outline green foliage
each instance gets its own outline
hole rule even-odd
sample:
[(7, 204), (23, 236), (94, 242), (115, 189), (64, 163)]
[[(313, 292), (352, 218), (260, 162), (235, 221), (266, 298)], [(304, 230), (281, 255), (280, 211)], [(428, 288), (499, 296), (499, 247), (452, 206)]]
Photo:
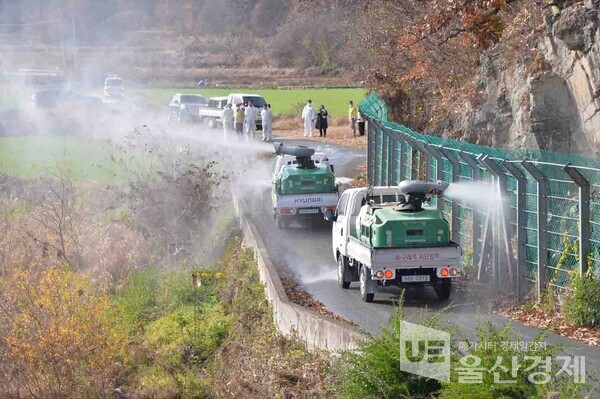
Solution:
[(551, 286), (547, 286), (545, 290), (542, 293), (540, 300), (540, 307), (546, 314), (551, 315), (555, 313), (556, 307), (556, 298), (554, 290)]
[(471, 248), (467, 248), (463, 255), (462, 262), (463, 267), (462, 270), (463, 277), (470, 277), (474, 270), (473, 258), (474, 252)]
[[(402, 333), (401, 324), (404, 318), (401, 302), (396, 309), (396, 313), (390, 320), (389, 327), (382, 329), (381, 335), (360, 343), (358, 351), (344, 352), (339, 369), (339, 392), (341, 397), (348, 398), (403, 398), (422, 397), (434, 394), (442, 387), (438, 381), (422, 377), (400, 370), (400, 355), (399, 344)], [(423, 320), (419, 324), (432, 328), (438, 328), (438, 321), (435, 317)]]
[(566, 321), (575, 326), (600, 327), (600, 277), (594, 275), (593, 268), (589, 268), (588, 273), (582, 276), (577, 275), (572, 279), (571, 286), (571, 292), (567, 294), (563, 304), (562, 310)]
[[(469, 346), (468, 354), (476, 357), (482, 361), (477, 367), (483, 368), (483, 383), (473, 384), (460, 383), (458, 379), (457, 367), (466, 367), (460, 364), (457, 355), (453, 360), (451, 382), (445, 383), (440, 393), (440, 398), (490, 399), (495, 398), (528, 398), (537, 397), (538, 386), (528, 381), (529, 372), (524, 372), (525, 368), (530, 366), (534, 360), (526, 360), (526, 356), (546, 356), (553, 355), (557, 348), (549, 345), (543, 345), (543, 335), (536, 337), (529, 345), (522, 348), (510, 343), (519, 343), (519, 337), (514, 337), (509, 323), (505, 324), (501, 329), (496, 329), (491, 322), (480, 322), (478, 327), (476, 344)], [(497, 370), (501, 380), (516, 380), (516, 383), (494, 383), (494, 373), (487, 371), (493, 368), (496, 362), (501, 357), (503, 366), (509, 371)], [(513, 368), (511, 362), (513, 357), (517, 357), (520, 367), (515, 372)], [(514, 371), (515, 375), (510, 374)]]
[(231, 315), (226, 316), (220, 304), (210, 304), (199, 308), (195, 305), (187, 304), (174, 311), (169, 313), (148, 325), (144, 339), (144, 344), (155, 357), (155, 364), (159, 364), (166, 369), (180, 368), (184, 365), (192, 363), (201, 363), (209, 358), (213, 351), (218, 348), (227, 334), (233, 319)]
[(156, 317), (158, 310), (158, 302), (155, 294), (159, 285), (160, 272), (154, 268), (149, 268), (136, 273), (132, 276), (123, 290), (114, 297), (113, 301), (124, 326), (134, 335), (143, 332), (145, 326)]

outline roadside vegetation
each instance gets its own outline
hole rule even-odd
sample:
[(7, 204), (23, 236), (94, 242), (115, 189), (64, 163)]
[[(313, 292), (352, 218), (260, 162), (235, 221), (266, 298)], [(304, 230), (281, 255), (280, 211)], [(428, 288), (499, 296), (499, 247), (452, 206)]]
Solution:
[[(556, 377), (551, 374), (546, 384), (536, 384), (540, 375), (530, 378), (531, 373), (542, 370), (534, 364), (537, 358), (555, 357), (560, 351), (560, 347), (545, 344), (543, 333), (523, 347), (509, 345), (515, 342), (521, 342), (519, 337), (514, 334), (509, 323), (498, 328), (484, 318), (480, 320), (475, 341), (464, 339), (459, 347), (452, 343), (450, 357), (451, 371), (450, 382), (442, 382), (406, 372), (400, 369), (400, 345), (406, 330), (402, 326), (404, 319), (401, 303), (388, 325), (378, 337), (366, 341), (360, 345), (358, 351), (345, 353), (336, 365), (339, 375), (338, 396), (345, 398), (461, 398), (484, 399), (517, 398), (560, 398), (593, 397), (598, 388), (598, 382), (594, 377), (588, 378), (588, 384), (574, 383), (573, 378), (563, 375)], [(418, 323), (423, 326), (449, 331), (441, 322), (441, 313), (421, 319)], [(470, 383), (460, 382), (468, 372), (468, 368), (476, 378)], [(462, 336), (458, 325), (452, 332), (454, 336)], [(513, 358), (520, 367), (511, 367)], [(476, 376), (480, 372), (481, 380)]]
[[(231, 238), (235, 231), (231, 206), (214, 207), (226, 189), (227, 179), (213, 162), (173, 149), (160, 140), (139, 137), (135, 143), (111, 147), (111, 157), (102, 164), (106, 167), (111, 163), (123, 172), (118, 178), (97, 181), (94, 168), (80, 168), (79, 163), (60, 162), (42, 172), (33, 169), (29, 178), (0, 173), (0, 384), (0, 398), (81, 398), (114, 397), (115, 389), (131, 398), (206, 398), (252, 391), (255, 397), (301, 397), (310, 391), (313, 397), (327, 397), (332, 388), (328, 356), (305, 351), (300, 341), (281, 337), (275, 329), (251, 251), (242, 248), (240, 240)], [(79, 169), (76, 176), (69, 165)]]

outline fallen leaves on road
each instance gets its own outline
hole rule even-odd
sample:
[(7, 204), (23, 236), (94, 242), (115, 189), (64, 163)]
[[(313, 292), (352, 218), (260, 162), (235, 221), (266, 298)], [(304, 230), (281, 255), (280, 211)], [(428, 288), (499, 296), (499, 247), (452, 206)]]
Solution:
[(518, 320), (528, 325), (543, 329), (547, 329), (560, 335), (584, 342), (589, 346), (600, 347), (600, 329), (596, 329), (587, 327), (575, 327), (568, 324), (560, 314), (551, 315), (543, 311), (537, 304), (530, 308), (526, 309), (518, 308), (505, 308), (498, 311), (501, 315)]
[(330, 317), (336, 320), (345, 322), (351, 325), (356, 325), (356, 324), (337, 315), (327, 309), (323, 303), (313, 298), (311, 294), (299, 288), (297, 282), (291, 279), (285, 278), (282, 281), (283, 286), (290, 301), (306, 308), (311, 309), (322, 315)]

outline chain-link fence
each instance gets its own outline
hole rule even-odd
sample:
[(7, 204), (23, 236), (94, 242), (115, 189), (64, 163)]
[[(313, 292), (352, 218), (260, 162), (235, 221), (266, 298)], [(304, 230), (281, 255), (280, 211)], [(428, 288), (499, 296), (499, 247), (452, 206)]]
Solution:
[(597, 264), (600, 260), (600, 160), (577, 155), (552, 153), (544, 151), (493, 148), (441, 137), (417, 133), (402, 125), (388, 121), (386, 104), (377, 94), (371, 94), (361, 102), (360, 109), (368, 124), (368, 178), (371, 185), (395, 185), (404, 179), (455, 182), (475, 181), (492, 182), (508, 200), (494, 208), (474, 207), (460, 201), (441, 198), (434, 202), (450, 223), (453, 240), (459, 243), (471, 259), (475, 271), (481, 279), (491, 278), (497, 287), (506, 282), (521, 296), (525, 291), (528, 282), (534, 284), (538, 295), (550, 287), (556, 290), (567, 289), (574, 273), (598, 272)]

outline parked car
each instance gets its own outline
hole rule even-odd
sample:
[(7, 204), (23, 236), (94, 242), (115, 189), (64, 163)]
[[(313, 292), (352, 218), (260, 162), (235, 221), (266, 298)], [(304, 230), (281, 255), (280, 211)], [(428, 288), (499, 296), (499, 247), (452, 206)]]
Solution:
[(205, 123), (211, 128), (222, 126), (223, 122), (221, 116), (224, 109), (228, 102), (228, 97), (212, 97), (214, 98), (209, 98), (207, 107), (201, 108), (199, 111), (199, 115), (200, 121)]
[(228, 97), (228, 102), (232, 104), (235, 107), (241, 104), (243, 104), (245, 108), (251, 100), (256, 113), (256, 130), (262, 130), (262, 119), (260, 111), (266, 103), (266, 100), (262, 96), (255, 94), (251, 94), (231, 93)]
[(194, 122), (199, 120), (199, 110), (207, 106), (207, 101), (202, 95), (196, 94), (186, 94), (176, 93), (173, 97), (169, 104), (169, 121), (176, 119), (179, 122), (191, 121)]
[(32, 96), (32, 102), (34, 106), (41, 108), (55, 108), (60, 107), (79, 108), (94, 109), (102, 107), (104, 105), (100, 97), (93, 96), (77, 93), (70, 90), (58, 89), (37, 90)]
[(121, 99), (124, 97), (125, 89), (124, 82), (122, 78), (116, 76), (112, 76), (105, 79), (104, 92), (104, 96), (107, 98), (112, 98)]

